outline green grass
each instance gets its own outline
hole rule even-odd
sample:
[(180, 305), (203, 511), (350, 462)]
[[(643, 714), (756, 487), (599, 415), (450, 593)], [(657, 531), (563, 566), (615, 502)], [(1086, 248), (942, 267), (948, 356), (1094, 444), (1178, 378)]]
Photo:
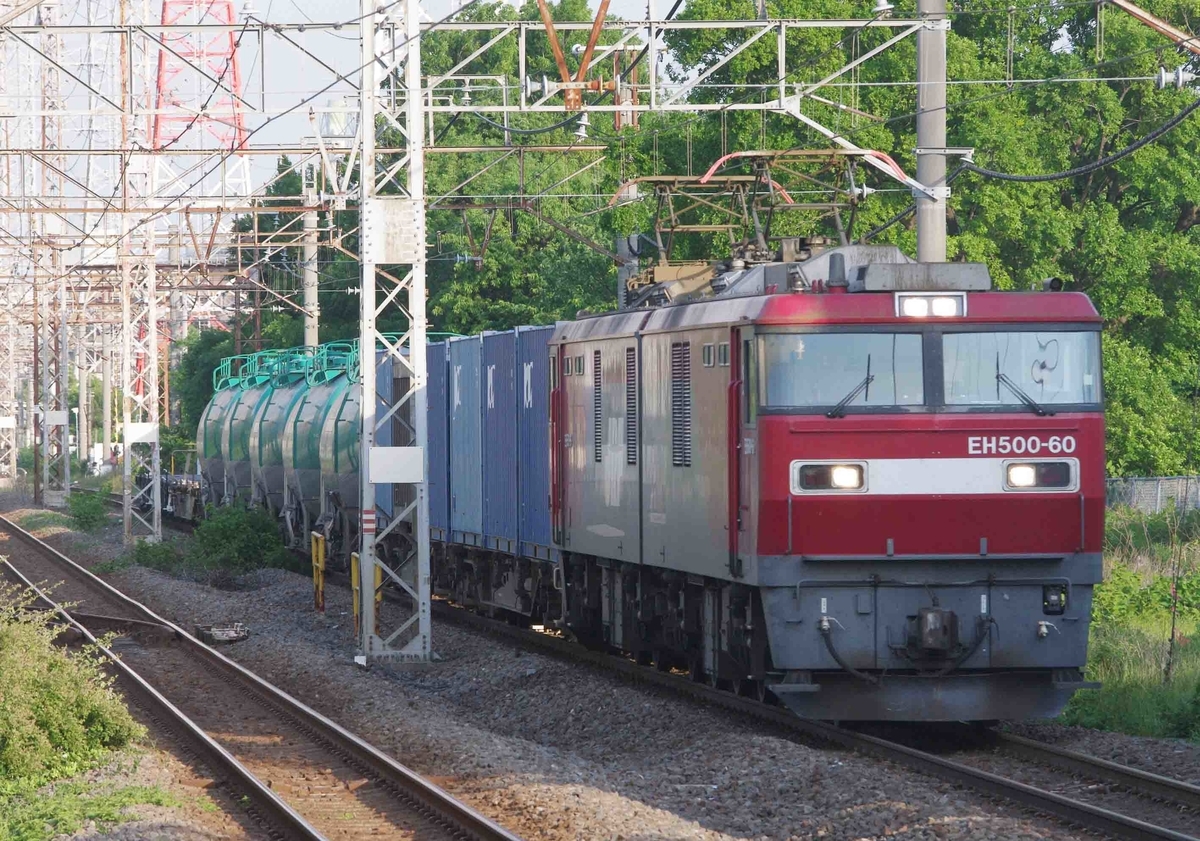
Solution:
[[(1106, 523), (1105, 581), (1095, 589), (1087, 673), (1089, 678), (1103, 683), (1102, 690), (1078, 692), (1063, 714), (1064, 722), (1146, 736), (1187, 738), (1200, 741), (1200, 512), (1168, 510), (1154, 516), (1120, 508), (1109, 510)], [(1174, 649), (1170, 648), (1172, 608), (1176, 613)]]
[(68, 504), (69, 516), (74, 526), (82, 531), (91, 533), (99, 530), (109, 522), (108, 506), (103, 496), (95, 494), (73, 493), (68, 498)]
[(72, 523), (67, 515), (54, 511), (36, 511), (17, 519), (17, 523), (28, 531), (34, 531), (55, 526), (71, 529)]
[(1169, 615), (1137, 616), (1118, 622), (1100, 622), (1093, 626), (1089, 656), (1088, 678), (1104, 683), (1102, 690), (1076, 693), (1062, 718), (1067, 723), (1146, 736), (1187, 738), (1200, 741), (1200, 641), (1197, 637), (1200, 623), (1193, 619), (1186, 619), (1177, 626), (1177, 644), (1170, 683), (1164, 681), (1170, 626)]
[(128, 555), (105, 566), (102, 571), (114, 571), (130, 564), (151, 568), (171, 575), (206, 582), (215, 586), (230, 586), (237, 577), (259, 569), (270, 568), (298, 569), (298, 563), (286, 549), (280, 536), (278, 524), (271, 515), (260, 509), (247, 509), (230, 506), (216, 509), (198, 526), (190, 539), (137, 544)]
[[(115, 486), (119, 486), (120, 482), (120, 477), (111, 472), (106, 474), (94, 475), (80, 475), (78, 482), (80, 487), (91, 490), (96, 490), (108, 493), (112, 491)], [(72, 474), (73, 481), (76, 474)]]
[(177, 806), (179, 801), (159, 787), (127, 786), (97, 790), (94, 783), (72, 780), (41, 784), (25, 780), (0, 782), (0, 841), (46, 841), (57, 836), (72, 834), (93, 823), (102, 831), (132, 818), (131, 808), (140, 805)]
[(132, 555), (122, 555), (110, 560), (96, 563), (89, 567), (90, 571), (98, 575), (110, 574), (128, 568), (135, 564)]
[(54, 643), (61, 630), (51, 626), (49, 613), (30, 611), (32, 596), (16, 586), (0, 586), (0, 841), (48, 838), (77, 830), (90, 820), (104, 825), (122, 820), (127, 807), (136, 803), (161, 802), (166, 795), (139, 786), (94, 792), (90, 783), (72, 779), (108, 761), (114, 751), (124, 749), (145, 734), (113, 689), (112, 678), (104, 671), (104, 658), (94, 646), (70, 651)]

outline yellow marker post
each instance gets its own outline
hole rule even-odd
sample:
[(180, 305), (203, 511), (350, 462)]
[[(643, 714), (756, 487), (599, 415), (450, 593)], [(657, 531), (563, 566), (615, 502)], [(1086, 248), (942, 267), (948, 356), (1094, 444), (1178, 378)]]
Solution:
[(360, 594), (361, 588), (360, 584), (359, 557), (358, 553), (352, 553), (350, 557), (352, 600), (354, 635), (357, 640), (360, 635), (360, 613), (361, 603)]
[(311, 553), (314, 589), (314, 605), (316, 610), (325, 613), (325, 595), (324, 591), (325, 579), (325, 538), (321, 533), (315, 531), (311, 533)]

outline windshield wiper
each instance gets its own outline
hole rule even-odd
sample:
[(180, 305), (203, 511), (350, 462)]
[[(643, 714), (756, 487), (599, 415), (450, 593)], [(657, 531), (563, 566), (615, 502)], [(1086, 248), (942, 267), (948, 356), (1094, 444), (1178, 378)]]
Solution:
[(865, 390), (869, 400), (869, 387), (875, 377), (870, 373), (871, 365), (871, 354), (867, 355), (867, 374), (855, 387), (825, 415), (829, 418), (845, 417), (845, 408), (861, 393)]
[(1039, 416), (1054, 416), (1054, 412), (1045, 408), (1036, 401), (1007, 375), (1000, 371), (1000, 356), (997, 352), (996, 361), (997, 397), (999, 401), (999, 384), (1003, 384), (1027, 407)]

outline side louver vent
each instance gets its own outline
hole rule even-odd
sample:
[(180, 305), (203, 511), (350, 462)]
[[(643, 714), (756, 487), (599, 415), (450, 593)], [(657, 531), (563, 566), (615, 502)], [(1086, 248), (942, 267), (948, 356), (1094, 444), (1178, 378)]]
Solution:
[(638, 403), (637, 358), (636, 349), (631, 347), (626, 349), (625, 363), (626, 367), (626, 408), (625, 431), (626, 461), (628, 465), (636, 465), (638, 461)]
[(671, 408), (672, 430), (672, 462), (674, 466), (690, 467), (692, 463), (692, 392), (690, 342), (678, 342), (671, 345)]
[(593, 435), (594, 459), (597, 463), (602, 461), (603, 437), (602, 383), (601, 378), (602, 369), (601, 358), (601, 351), (597, 350), (593, 354)]

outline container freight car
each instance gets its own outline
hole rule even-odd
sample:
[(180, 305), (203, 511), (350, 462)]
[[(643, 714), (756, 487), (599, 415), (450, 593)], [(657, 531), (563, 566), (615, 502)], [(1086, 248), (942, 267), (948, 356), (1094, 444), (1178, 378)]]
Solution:
[(450, 539), (438, 542), (435, 530), (435, 575), (438, 587), (463, 603), (491, 610), (502, 610), (528, 617), (547, 615), (557, 607), (551, 604), (554, 551), (550, 536), (548, 483), (550, 451), (548, 433), (550, 342), (553, 327), (522, 327), (448, 342), (450, 401), (429, 401), (429, 429), (449, 427), (449, 453), (430, 445), (429, 477), (450, 475)]
[(428, 451), (426, 484), (429, 502), (431, 537), (437, 541), (444, 541), (449, 537), (450, 524), (449, 430), (448, 407), (449, 403), (447, 342), (429, 342), (427, 353)]
[[(1100, 363), (1100, 319), (1085, 295), (1060, 291), (994, 292), (982, 264), (914, 265), (895, 248), (786, 241), (775, 256), (749, 250), (714, 270), (706, 284), (650, 276), (631, 295), (639, 308), (430, 345), (428, 480), (435, 589), (463, 604), (562, 629), (587, 645), (605, 647), (818, 718), (920, 720), (1027, 718), (1055, 715), (1082, 686), (1093, 586), (1100, 581), (1104, 509), (1104, 423)], [(275, 390), (296, 376), (276, 358), (223, 368), (222, 381), (198, 433), (207, 481), (238, 497), (237, 448), (212, 432), (242, 399), (266, 406), (258, 365), (276, 371)], [(315, 477), (301, 473), (315, 458), (288, 452), (288, 431), (283, 442), (285, 520), (291, 475), (305, 515), (329, 526), (331, 509), (343, 517), (347, 550), (355, 538), (349, 487), (332, 494), (321, 448)], [(290, 414), (320, 428), (354, 377), (329, 371), (320, 351), (307, 364), (306, 387)]]
[(449, 439), (450, 515), (451, 543), (469, 546), (481, 546), (483, 541), (483, 514), (482, 397), (481, 390), (482, 336), (451, 339), (448, 343), (450, 396), (449, 405)]

